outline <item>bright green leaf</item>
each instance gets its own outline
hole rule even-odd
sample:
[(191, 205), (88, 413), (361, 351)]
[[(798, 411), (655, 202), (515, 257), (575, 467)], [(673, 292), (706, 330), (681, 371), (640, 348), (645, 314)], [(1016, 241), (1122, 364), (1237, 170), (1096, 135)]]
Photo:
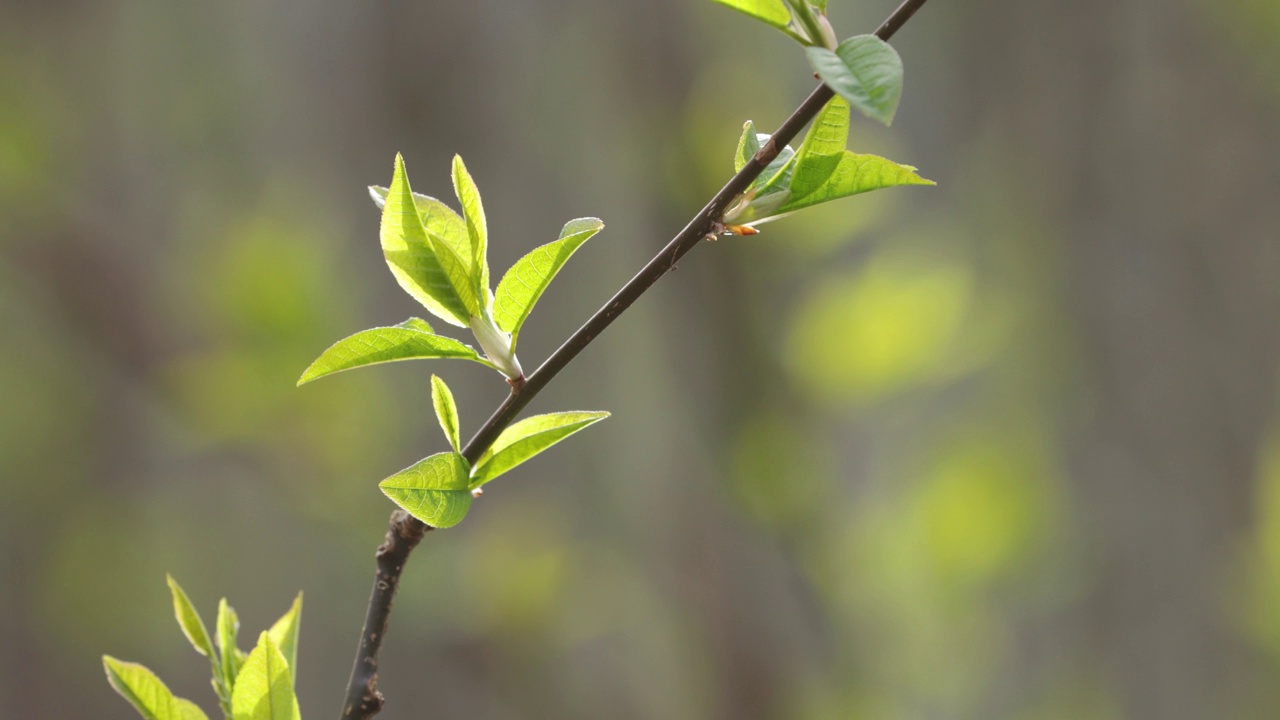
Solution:
[[(460, 215), (445, 203), (435, 198), (412, 191), (413, 200), (426, 232), (439, 238), (454, 249), (455, 253), (465, 260), (468, 266), (472, 265), (471, 254), (471, 242), (465, 221)], [(388, 193), (386, 188), (371, 186), (370, 191), (375, 203), (380, 209), (385, 207), (385, 199)]]
[(537, 301), (560, 269), (578, 248), (604, 227), (603, 222), (595, 218), (582, 218), (571, 221), (564, 226), (558, 240), (540, 247), (525, 256), (509, 269), (500, 282), (494, 299), (494, 318), (499, 328), (512, 334), (511, 344), (514, 350), (521, 327)]
[(760, 149), (759, 137), (752, 121), (748, 121), (744, 124), (743, 133), (740, 139), (735, 157), (734, 170), (736, 174), (741, 171)]
[(480, 357), (474, 349), (456, 340), (404, 326), (371, 328), (339, 341), (325, 351), (306, 370), (297, 383), (301, 385), (327, 375), (354, 368), (373, 364), (414, 359), (453, 358), (470, 360), (491, 366), (489, 362)]
[(443, 321), (465, 328), (476, 303), (468, 281), (464, 284), (469, 294), (460, 293), (454, 278), (460, 263), (457, 251), (453, 249), (447, 258), (438, 257), (440, 247), (449, 244), (438, 236), (427, 234), (410, 187), (402, 157), (397, 154), (393, 179), (384, 204), (380, 233), (382, 248), (388, 265), (402, 288)]
[(935, 185), (933, 181), (922, 178), (916, 174), (914, 167), (898, 164), (878, 156), (857, 154), (845, 151), (830, 176), (822, 186), (800, 198), (793, 197), (776, 211), (781, 214), (844, 197), (889, 187), (907, 185)]
[(236, 644), (239, 625), (238, 615), (224, 597), (219, 604), (216, 625), (217, 640), (221, 659), (221, 677), (215, 679), (215, 688), (217, 688), (225, 710), (230, 711), (232, 692), (242, 664), (242, 656)]
[(174, 608), (175, 616), (184, 634), (196, 650), (201, 654), (211, 658), (216, 669), (218, 659), (214, 651), (210, 636), (202, 620), (187, 595), (171, 575), (166, 575), (167, 582), (171, 592)]
[(781, 0), (712, 0), (757, 19), (778, 29), (787, 30), (791, 19), (790, 12)]
[(462, 207), (471, 248), (470, 276), (473, 280), (476, 294), (482, 303), (489, 286), (489, 268), (487, 262), (487, 223), (479, 191), (460, 156), (455, 154), (452, 168), (454, 188)]
[(827, 104), (814, 120), (797, 155), (796, 164), (790, 187), (791, 192), (790, 201), (794, 202), (813, 192), (825, 184), (835, 170), (845, 152), (848, 136), (850, 115), (848, 102), (837, 96)]
[(806, 48), (811, 64), (822, 80), (834, 91), (866, 115), (887, 125), (892, 122), (901, 96), (903, 81), (903, 65), (900, 57), (893, 47), (873, 35), (860, 35), (845, 40), (833, 51), (819, 47)]
[(455, 452), (460, 452), (460, 423), (457, 409), (453, 394), (444, 381), (437, 376), (432, 375), (432, 398), (436, 414), (440, 424), (451, 446)]
[(448, 528), (461, 521), (469, 509), (472, 499), (469, 489), (469, 469), (466, 460), (457, 452), (447, 452), (430, 456), (382, 481), (379, 486), (392, 501), (421, 521), (436, 528)]
[(147, 668), (139, 664), (121, 661), (105, 655), (103, 661), (108, 681), (114, 690), (128, 701), (147, 720), (206, 720), (205, 714), (190, 702), (175, 697), (163, 682)]
[[(753, 184), (757, 191), (757, 197), (761, 197), (778, 192), (788, 192), (794, 167), (794, 162), (796, 154), (792, 146), (788, 145), (783, 147)], [(771, 136), (764, 134), (758, 135), (760, 144), (768, 142)]]
[(397, 324), (395, 327), (403, 328), (423, 332), (430, 334), (436, 334), (434, 330), (430, 324), (424, 320), (416, 317), (412, 317)]
[(282, 617), (275, 622), (268, 632), (271, 639), (276, 645), (287, 662), (295, 683), (297, 674), (297, 652), (303, 597), (301, 591), (295, 599), (290, 608)]
[(471, 480), (471, 487), (478, 487), (492, 480), (571, 435), (609, 416), (608, 412), (561, 412), (530, 417), (513, 424), (504, 431), (478, 462)]
[(297, 720), (300, 714), (297, 700), (294, 694), (292, 674), (285, 658), (268, 633), (263, 631), (257, 645), (247, 658), (236, 681), (232, 696), (232, 710), (233, 720)]

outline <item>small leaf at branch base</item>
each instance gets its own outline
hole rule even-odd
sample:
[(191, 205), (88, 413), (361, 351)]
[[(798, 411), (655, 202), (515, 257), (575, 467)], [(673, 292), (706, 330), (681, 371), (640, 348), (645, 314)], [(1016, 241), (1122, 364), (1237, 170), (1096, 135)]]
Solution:
[(743, 132), (738, 145), (735, 157), (734, 170), (735, 174), (741, 171), (760, 149), (760, 140), (752, 121), (747, 121), (744, 125)]
[(473, 280), (475, 292), (482, 303), (489, 286), (489, 268), (487, 262), (487, 223), (479, 191), (460, 156), (454, 155), (452, 170), (455, 193), (462, 207), (471, 248), (471, 261), (470, 276)]
[[(465, 284), (468, 294), (460, 294), (451, 274), (452, 264), (446, 266), (446, 259), (438, 257), (440, 246), (449, 247), (448, 241), (426, 231), (407, 177), (403, 159), (397, 154), (393, 178), (385, 199), (380, 230), (381, 245), (388, 265), (402, 288), (443, 321), (465, 328), (475, 304), (469, 281)], [(450, 248), (451, 258), (457, 263), (458, 251)], [(469, 258), (464, 264), (470, 266)]]
[(191, 702), (175, 697), (163, 682), (147, 668), (139, 664), (121, 661), (105, 655), (103, 661), (108, 683), (123, 697), (147, 720), (207, 720), (205, 714)]
[(196, 650), (201, 654), (212, 659), (216, 668), (218, 659), (214, 651), (210, 636), (202, 620), (185, 592), (174, 579), (171, 575), (166, 575), (167, 582), (171, 592), (174, 608), (175, 616), (184, 634)]
[(845, 40), (834, 51), (819, 47), (810, 47), (806, 49), (811, 64), (822, 80), (835, 92), (864, 114), (887, 125), (892, 122), (901, 96), (903, 81), (903, 65), (900, 57), (893, 47), (873, 35), (860, 35)]
[(440, 424), (451, 446), (455, 452), (460, 452), (460, 421), (455, 401), (452, 393), (445, 382), (437, 376), (432, 375), (432, 396), (434, 408)]
[(564, 226), (558, 240), (535, 249), (521, 259), (509, 269), (500, 282), (494, 297), (494, 319), (500, 329), (512, 334), (511, 345), (515, 348), (520, 330), (535, 304), (561, 268), (579, 247), (601, 230), (605, 226), (598, 218), (580, 218), (569, 222)]
[(447, 452), (430, 456), (382, 481), (379, 486), (392, 501), (419, 520), (433, 527), (442, 529), (454, 526), (465, 517), (472, 501), (469, 485), (469, 468), (465, 459), (457, 452)]
[(481, 486), (538, 454), (571, 435), (609, 416), (608, 412), (561, 412), (530, 417), (513, 424), (504, 431), (478, 462), (471, 480), (471, 488)]
[(823, 185), (801, 198), (792, 198), (778, 209), (778, 213), (783, 214), (814, 205), (857, 194), (890, 187), (908, 185), (935, 185), (933, 181), (925, 179), (916, 174), (914, 167), (899, 164), (878, 156), (858, 154), (845, 151), (835, 169)]
[(492, 367), (491, 363), (485, 360), (472, 348), (454, 339), (433, 334), (408, 326), (411, 320), (400, 326), (374, 328), (357, 333), (334, 344), (309, 366), (298, 381), (300, 385), (337, 372), (372, 364), (415, 359), (466, 359)]
[(293, 679), (296, 684), (297, 672), (297, 650), (300, 628), (303, 595), (300, 591), (290, 608), (282, 617), (275, 622), (268, 632), (271, 639), (276, 645), (287, 662)]
[(731, 8), (779, 29), (786, 29), (791, 20), (791, 13), (781, 0), (713, 0), (713, 1)]
[(298, 720), (300, 714), (297, 700), (294, 694), (292, 674), (285, 658), (268, 633), (263, 631), (257, 645), (247, 658), (236, 681), (232, 699), (232, 710), (233, 720)]

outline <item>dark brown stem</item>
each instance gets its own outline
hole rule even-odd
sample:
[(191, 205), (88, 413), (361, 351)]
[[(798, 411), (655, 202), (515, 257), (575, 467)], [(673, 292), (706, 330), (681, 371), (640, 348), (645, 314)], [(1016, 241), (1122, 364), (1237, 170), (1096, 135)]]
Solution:
[[(835, 94), (825, 84), (818, 86), (784, 122), (747, 165), (728, 182), (679, 234), (542, 364), (524, 383), (510, 394), (466, 445), (462, 454), (473, 464), (534, 397), (610, 324), (674, 266), (688, 252), (718, 227), (726, 208), (744, 192), (784, 147), (808, 124)], [(391, 528), (377, 555), (378, 570), (354, 667), (343, 708), (343, 720), (366, 720), (381, 711), (384, 699), (377, 689), (377, 661), (395, 591), (407, 556), (430, 527), (400, 511), (392, 514)], [(928, 0), (905, 0), (874, 33), (886, 41)]]

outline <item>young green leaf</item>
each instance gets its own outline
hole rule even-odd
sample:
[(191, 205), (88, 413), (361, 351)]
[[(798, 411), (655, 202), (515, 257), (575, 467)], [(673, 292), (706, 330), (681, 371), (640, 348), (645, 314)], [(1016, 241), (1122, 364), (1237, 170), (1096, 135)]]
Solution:
[(236, 678), (239, 673), (242, 663), (241, 653), (236, 645), (239, 626), (238, 615), (223, 597), (219, 603), (216, 624), (217, 639), (220, 656), (221, 677), (215, 679), (215, 686), (225, 711), (230, 712), (232, 695)]
[(411, 317), (397, 324), (395, 327), (403, 328), (423, 332), (430, 334), (436, 334), (431, 325), (425, 320), (415, 317)]
[(487, 223), (480, 194), (460, 155), (454, 155), (452, 170), (455, 193), (462, 207), (471, 248), (471, 266), (470, 275), (473, 279), (476, 295), (483, 300), (489, 288), (489, 268), (487, 262)]
[(199, 653), (208, 657), (213, 661), (215, 670), (217, 669), (218, 658), (213, 649), (213, 645), (208, 632), (202, 620), (187, 595), (171, 575), (166, 575), (167, 582), (171, 592), (175, 616), (184, 634), (192, 645)]
[(806, 50), (811, 64), (822, 80), (835, 92), (864, 114), (887, 125), (892, 122), (901, 96), (903, 81), (903, 64), (896, 50), (889, 44), (872, 35), (858, 35), (843, 41), (834, 51), (820, 47), (811, 47)]
[(292, 676), (296, 683), (297, 673), (297, 648), (299, 635), (303, 596), (300, 591), (290, 608), (282, 617), (278, 619), (268, 631), (268, 635), (276, 645), (287, 662)]
[(474, 349), (454, 339), (429, 333), (410, 325), (368, 329), (339, 341), (322, 353), (304, 372), (299, 380), (298, 386), (337, 372), (367, 365), (413, 359), (453, 358), (469, 360), (493, 367), (491, 363), (480, 357)]
[(109, 684), (123, 697), (147, 720), (207, 720), (205, 714), (191, 702), (176, 698), (163, 682), (147, 668), (139, 664), (120, 661), (109, 656), (103, 656), (103, 663)]
[(569, 222), (564, 226), (558, 240), (540, 247), (530, 252), (509, 269), (500, 282), (494, 300), (494, 319), (500, 329), (512, 334), (511, 345), (514, 350), (523, 321), (527, 319), (533, 307), (560, 269), (578, 248), (605, 226), (598, 218), (580, 218)]
[(465, 459), (457, 452), (447, 452), (430, 456), (382, 481), (379, 486), (392, 501), (419, 520), (436, 528), (447, 528), (457, 524), (464, 518), (472, 502), (469, 486), (469, 468)]
[(884, 188), (905, 185), (935, 185), (933, 181), (925, 179), (916, 174), (914, 167), (898, 164), (881, 157), (845, 151), (833, 172), (822, 186), (800, 198), (793, 197), (777, 209), (777, 213), (783, 214), (836, 199)]
[(388, 265), (402, 288), (443, 321), (465, 328), (475, 305), (475, 298), (468, 282), (464, 284), (468, 291), (466, 295), (460, 294), (452, 275), (458, 252), (452, 251), (450, 264), (438, 257), (439, 246), (449, 246), (443, 239), (427, 233), (410, 187), (402, 157), (397, 154), (393, 178), (383, 209), (380, 234), (382, 247)]
[(292, 674), (285, 658), (268, 633), (262, 632), (257, 645), (249, 654), (236, 681), (232, 697), (232, 720), (297, 720), (300, 714), (297, 700), (294, 694)]
[(731, 8), (781, 30), (787, 31), (790, 35), (788, 26), (791, 20), (791, 14), (782, 0), (713, 0), (713, 1)]
[(459, 416), (452, 392), (444, 381), (436, 375), (432, 375), (432, 398), (436, 414), (443, 431), (451, 446), (455, 452), (460, 452), (460, 427)]
[[(430, 196), (412, 192), (413, 201), (426, 232), (439, 238), (449, 245), (459, 257), (463, 258), (468, 266), (472, 266), (471, 251), (471, 241), (466, 224), (462, 217), (444, 202)], [(369, 190), (376, 205), (381, 209), (385, 207), (385, 199), (389, 190), (378, 186), (370, 186)]]
[(831, 177), (845, 152), (848, 136), (850, 114), (848, 102), (838, 96), (830, 101), (814, 120), (797, 155), (796, 164), (790, 188), (790, 202), (794, 202), (817, 190)]
[(744, 124), (743, 133), (740, 139), (735, 156), (734, 170), (735, 174), (741, 171), (760, 149), (761, 144), (753, 122), (749, 120)]
[(508, 427), (478, 461), (471, 479), (471, 487), (476, 488), (492, 480), (571, 435), (609, 416), (609, 412), (561, 412), (530, 417)]

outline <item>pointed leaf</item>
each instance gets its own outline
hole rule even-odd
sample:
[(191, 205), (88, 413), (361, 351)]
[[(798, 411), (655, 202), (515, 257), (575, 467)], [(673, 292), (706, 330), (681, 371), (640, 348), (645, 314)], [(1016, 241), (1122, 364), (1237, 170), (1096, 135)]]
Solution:
[(580, 218), (569, 222), (564, 226), (558, 240), (540, 247), (525, 256), (509, 269), (500, 282), (494, 299), (494, 319), (501, 330), (511, 333), (513, 350), (516, 344), (521, 327), (538, 300), (559, 270), (579, 247), (604, 227), (603, 222), (596, 218)]
[(201, 708), (191, 701), (183, 698), (175, 698), (178, 716), (182, 720), (208, 720), (207, 716)]
[(171, 575), (165, 575), (171, 592), (174, 608), (175, 616), (183, 632), (197, 652), (211, 658), (217, 668), (217, 659), (210, 636), (202, 620), (187, 595)]
[(811, 64), (822, 80), (834, 91), (867, 116), (889, 125), (892, 121), (901, 96), (903, 81), (903, 65), (900, 57), (893, 47), (873, 35), (859, 35), (845, 40), (833, 51), (819, 47), (806, 48)]
[(469, 509), (472, 499), (469, 489), (469, 468), (465, 459), (457, 452), (447, 452), (430, 456), (382, 481), (379, 486), (392, 501), (421, 521), (436, 528), (448, 528), (461, 521)]
[(236, 645), (239, 626), (238, 615), (224, 597), (219, 604), (216, 626), (217, 639), (221, 660), (221, 677), (217, 679), (221, 686), (219, 693), (225, 710), (230, 710), (232, 693), (236, 679), (242, 664), (242, 656)]
[(451, 391), (443, 380), (437, 376), (432, 375), (432, 395), (435, 411), (440, 424), (451, 446), (455, 452), (460, 452), (460, 426), (459, 417), (455, 401)]
[(792, 203), (818, 189), (831, 177), (845, 152), (848, 136), (850, 115), (848, 102), (837, 96), (828, 103), (815, 119), (797, 155), (796, 164), (790, 187)]
[(734, 168), (735, 174), (741, 171), (760, 149), (759, 137), (752, 121), (747, 121), (744, 125), (743, 132), (736, 151)]
[(401, 156), (397, 154), (393, 178), (383, 210), (380, 234), (382, 247), (388, 265), (402, 288), (443, 321), (466, 328), (474, 300), (473, 292), (469, 304), (466, 296), (459, 294), (444, 260), (437, 257), (438, 247), (447, 243), (435, 236), (428, 235), (418, 211)]
[(778, 213), (785, 213), (840, 198), (889, 187), (904, 185), (934, 185), (935, 183), (916, 174), (914, 167), (898, 164), (878, 156), (857, 154), (846, 151), (832, 174), (821, 187), (801, 198), (794, 197), (778, 209)]
[(145, 667), (136, 663), (124, 662), (109, 656), (103, 656), (103, 663), (109, 684), (123, 697), (147, 720), (201, 720), (205, 715), (196, 708), (197, 715), (192, 715), (188, 705), (195, 707), (188, 702), (185, 706), (155, 674)]
[(300, 385), (337, 372), (372, 364), (414, 359), (451, 358), (470, 360), (491, 366), (489, 362), (480, 357), (474, 349), (456, 340), (403, 326), (373, 328), (357, 333), (336, 343), (325, 351), (306, 370), (298, 381)]
[(571, 435), (609, 416), (609, 412), (561, 412), (530, 417), (513, 424), (504, 431), (478, 462), (472, 475), (471, 488), (478, 487), (492, 480)]
[[(412, 197), (420, 218), (427, 233), (438, 237), (451, 247), (461, 257), (465, 259), (469, 267), (471, 263), (471, 241), (466, 224), (462, 217), (445, 203), (433, 197), (412, 191)], [(389, 190), (378, 186), (370, 186), (369, 190), (375, 203), (380, 209), (385, 207), (385, 199)]]
[(712, 0), (718, 3), (724, 5), (761, 21), (776, 28), (786, 30), (791, 20), (790, 12), (781, 0)]
[(297, 648), (299, 635), (303, 596), (300, 591), (287, 612), (273, 624), (268, 633), (271, 639), (276, 645), (287, 662), (293, 679), (296, 684), (297, 670)]
[(293, 689), (292, 675), (286, 660), (267, 632), (262, 632), (257, 645), (249, 654), (236, 681), (232, 697), (232, 720), (297, 720), (300, 714), (298, 705)]
[(456, 194), (462, 207), (470, 242), (471, 254), (471, 268), (470, 275), (473, 279), (477, 297), (483, 299), (489, 287), (489, 268), (487, 262), (487, 223), (479, 191), (460, 156), (455, 154), (453, 161), (453, 181)]

